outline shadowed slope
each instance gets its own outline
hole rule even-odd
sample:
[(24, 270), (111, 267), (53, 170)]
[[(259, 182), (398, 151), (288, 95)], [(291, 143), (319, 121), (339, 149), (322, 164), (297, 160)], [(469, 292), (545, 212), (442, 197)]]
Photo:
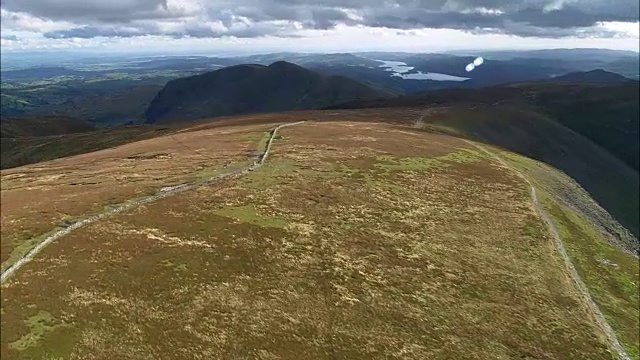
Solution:
[(339, 76), (326, 76), (287, 62), (279, 61), (268, 66), (256, 65), (238, 65), (199, 75), (170, 81), (151, 103), (146, 112), (147, 123), (179, 121), (209, 117), (260, 112), (269, 112), (296, 109), (307, 109), (320, 108), (346, 101), (362, 98), (371, 98), (387, 96), (391, 93), (376, 89), (351, 79)]

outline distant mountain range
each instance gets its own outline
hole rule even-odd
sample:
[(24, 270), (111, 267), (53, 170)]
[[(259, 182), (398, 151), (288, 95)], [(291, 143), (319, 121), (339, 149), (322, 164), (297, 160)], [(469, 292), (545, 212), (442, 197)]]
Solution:
[(349, 78), (340, 76), (324, 75), (285, 61), (277, 61), (268, 66), (253, 64), (232, 66), (198, 75), (170, 81), (154, 98), (145, 113), (147, 123), (156, 123), (182, 121), (193, 119), (260, 112), (268, 112), (297, 109), (312, 109), (325, 107), (350, 100), (386, 97), (396, 94), (392, 91), (373, 87)]

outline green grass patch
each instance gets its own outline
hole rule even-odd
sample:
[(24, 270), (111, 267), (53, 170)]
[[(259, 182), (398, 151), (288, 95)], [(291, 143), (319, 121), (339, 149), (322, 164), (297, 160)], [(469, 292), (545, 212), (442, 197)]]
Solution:
[(27, 239), (21, 240), (16, 236), (12, 243), (15, 244), (7, 260), (3, 261), (0, 267), (2, 272), (6, 270), (10, 267), (21, 258), (25, 256), (30, 250), (52, 233), (61, 229), (62, 228), (57, 227), (56, 229), (48, 233), (33, 237), (29, 236), (25, 237)]
[(377, 168), (387, 171), (425, 171), (433, 169), (442, 169), (448, 167), (449, 165), (434, 158), (417, 157), (395, 158), (388, 156), (377, 156), (378, 163), (374, 165)]
[(438, 160), (447, 162), (460, 164), (467, 163), (472, 163), (477, 162), (487, 157), (487, 155), (476, 150), (464, 148), (459, 148), (455, 151), (443, 156), (436, 157)]
[[(625, 229), (621, 223), (623, 219), (602, 207), (602, 202), (598, 202), (570, 176), (544, 163), (511, 153), (498, 151), (501, 157), (518, 169), (533, 183), (535, 187), (546, 191), (562, 204), (567, 204), (597, 229), (606, 232), (615, 238), (617, 242), (628, 249), (634, 249), (637, 245), (637, 237), (632, 235), (633, 229), (628, 227)], [(625, 187), (615, 187), (619, 184), (612, 183), (608, 186), (611, 188), (610, 192), (621, 198), (620, 194), (626, 194), (627, 198), (626, 202), (631, 205), (637, 197), (637, 190), (630, 191)], [(630, 215), (634, 210), (629, 210)]]
[(262, 152), (266, 151), (266, 148), (270, 138), (271, 138), (271, 132), (274, 130), (272, 130), (264, 133), (258, 144), (257, 150)]
[(278, 183), (282, 177), (292, 173), (295, 170), (299, 170), (294, 161), (289, 159), (273, 158), (270, 157), (261, 167), (243, 177), (241, 181), (244, 185), (250, 188), (265, 189), (270, 186)]
[(16, 341), (9, 344), (9, 347), (21, 351), (37, 346), (44, 338), (49, 333), (60, 327), (67, 326), (60, 323), (48, 312), (41, 310), (37, 314), (28, 318), (25, 322), (29, 328), (29, 332)]
[(388, 171), (415, 171), (419, 172), (431, 170), (439, 170), (447, 168), (455, 164), (471, 163), (479, 161), (487, 156), (486, 155), (474, 150), (463, 148), (459, 149), (446, 155), (431, 158), (423, 157), (412, 157), (398, 158), (386, 155), (378, 156), (377, 159), (378, 163), (373, 166)]
[(285, 228), (289, 222), (284, 218), (277, 216), (265, 216), (257, 213), (253, 205), (243, 205), (245, 206), (227, 207), (215, 211), (216, 215), (238, 219), (240, 221), (264, 227), (281, 228)]
[(179, 272), (187, 272), (188, 268), (187, 264), (183, 263), (175, 263), (168, 259), (167, 259), (163, 261), (162, 260), (162, 265), (166, 267), (173, 268), (174, 271)]

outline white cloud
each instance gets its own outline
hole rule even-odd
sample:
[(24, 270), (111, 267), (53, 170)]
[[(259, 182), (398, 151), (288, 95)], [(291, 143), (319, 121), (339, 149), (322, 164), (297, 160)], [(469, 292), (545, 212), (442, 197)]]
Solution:
[(13, 12), (0, 8), (0, 25), (3, 31), (5, 30), (18, 31), (27, 31), (39, 33), (50, 31), (62, 30), (72, 28), (75, 24), (65, 21), (55, 21), (38, 17), (24, 12)]
[(640, 38), (640, 22), (630, 23), (632, 22), (599, 22), (597, 26), (607, 30), (612, 31), (616, 33), (618, 37), (633, 39), (637, 43), (638, 38)]
[[(609, 38), (588, 38), (570, 37), (553, 39), (549, 38), (525, 38), (504, 34), (474, 34), (458, 30), (438, 29), (403, 30), (339, 25), (333, 30), (301, 30), (293, 32), (297, 37), (283, 39), (271, 36), (260, 38), (176, 38), (168, 36), (145, 36), (125, 38), (101, 37), (85, 39), (48, 39), (33, 33), (16, 33), (20, 41), (2, 40), (2, 50), (49, 49), (68, 49), (75, 48), (98, 49), (109, 49), (125, 51), (135, 51), (145, 49), (152, 51), (166, 52), (191, 50), (200, 53), (211, 53), (231, 51), (245, 51), (249, 49), (255, 52), (286, 51), (315, 52), (332, 52), (377, 50), (427, 52), (461, 49), (526, 49), (549, 48), (606, 48), (638, 51), (637, 33), (634, 39), (633, 34)], [(609, 29), (613, 27), (621, 28), (621, 25), (606, 24), (601, 26)], [(222, 26), (213, 23), (211, 27)]]

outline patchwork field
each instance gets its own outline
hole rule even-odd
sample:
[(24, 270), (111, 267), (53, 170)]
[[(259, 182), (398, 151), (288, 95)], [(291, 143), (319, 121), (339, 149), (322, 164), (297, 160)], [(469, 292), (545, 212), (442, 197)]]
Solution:
[[(52, 243), (2, 285), (1, 356), (13, 359), (330, 359), (612, 359), (605, 337), (583, 305), (544, 224), (532, 207), (528, 184), (494, 158), (461, 139), (383, 123), (365, 122), (311, 122), (280, 129), (264, 166), (240, 178), (191, 190), (88, 225)], [(192, 129), (180, 135), (126, 145), (118, 148), (2, 172), (2, 259), (9, 259), (26, 233), (37, 234), (63, 220), (154, 189), (192, 180), (204, 172), (224, 171), (224, 164), (246, 162), (249, 152), (258, 148), (270, 124), (241, 127)], [(171, 149), (170, 158), (159, 159), (160, 148)], [(97, 182), (78, 190), (70, 183)], [(36, 194), (33, 202), (25, 202), (26, 194)], [(623, 264), (633, 280), (634, 268)], [(588, 260), (579, 271), (590, 271)], [(633, 327), (627, 321), (618, 329)], [(563, 233), (575, 234), (567, 225)]]

